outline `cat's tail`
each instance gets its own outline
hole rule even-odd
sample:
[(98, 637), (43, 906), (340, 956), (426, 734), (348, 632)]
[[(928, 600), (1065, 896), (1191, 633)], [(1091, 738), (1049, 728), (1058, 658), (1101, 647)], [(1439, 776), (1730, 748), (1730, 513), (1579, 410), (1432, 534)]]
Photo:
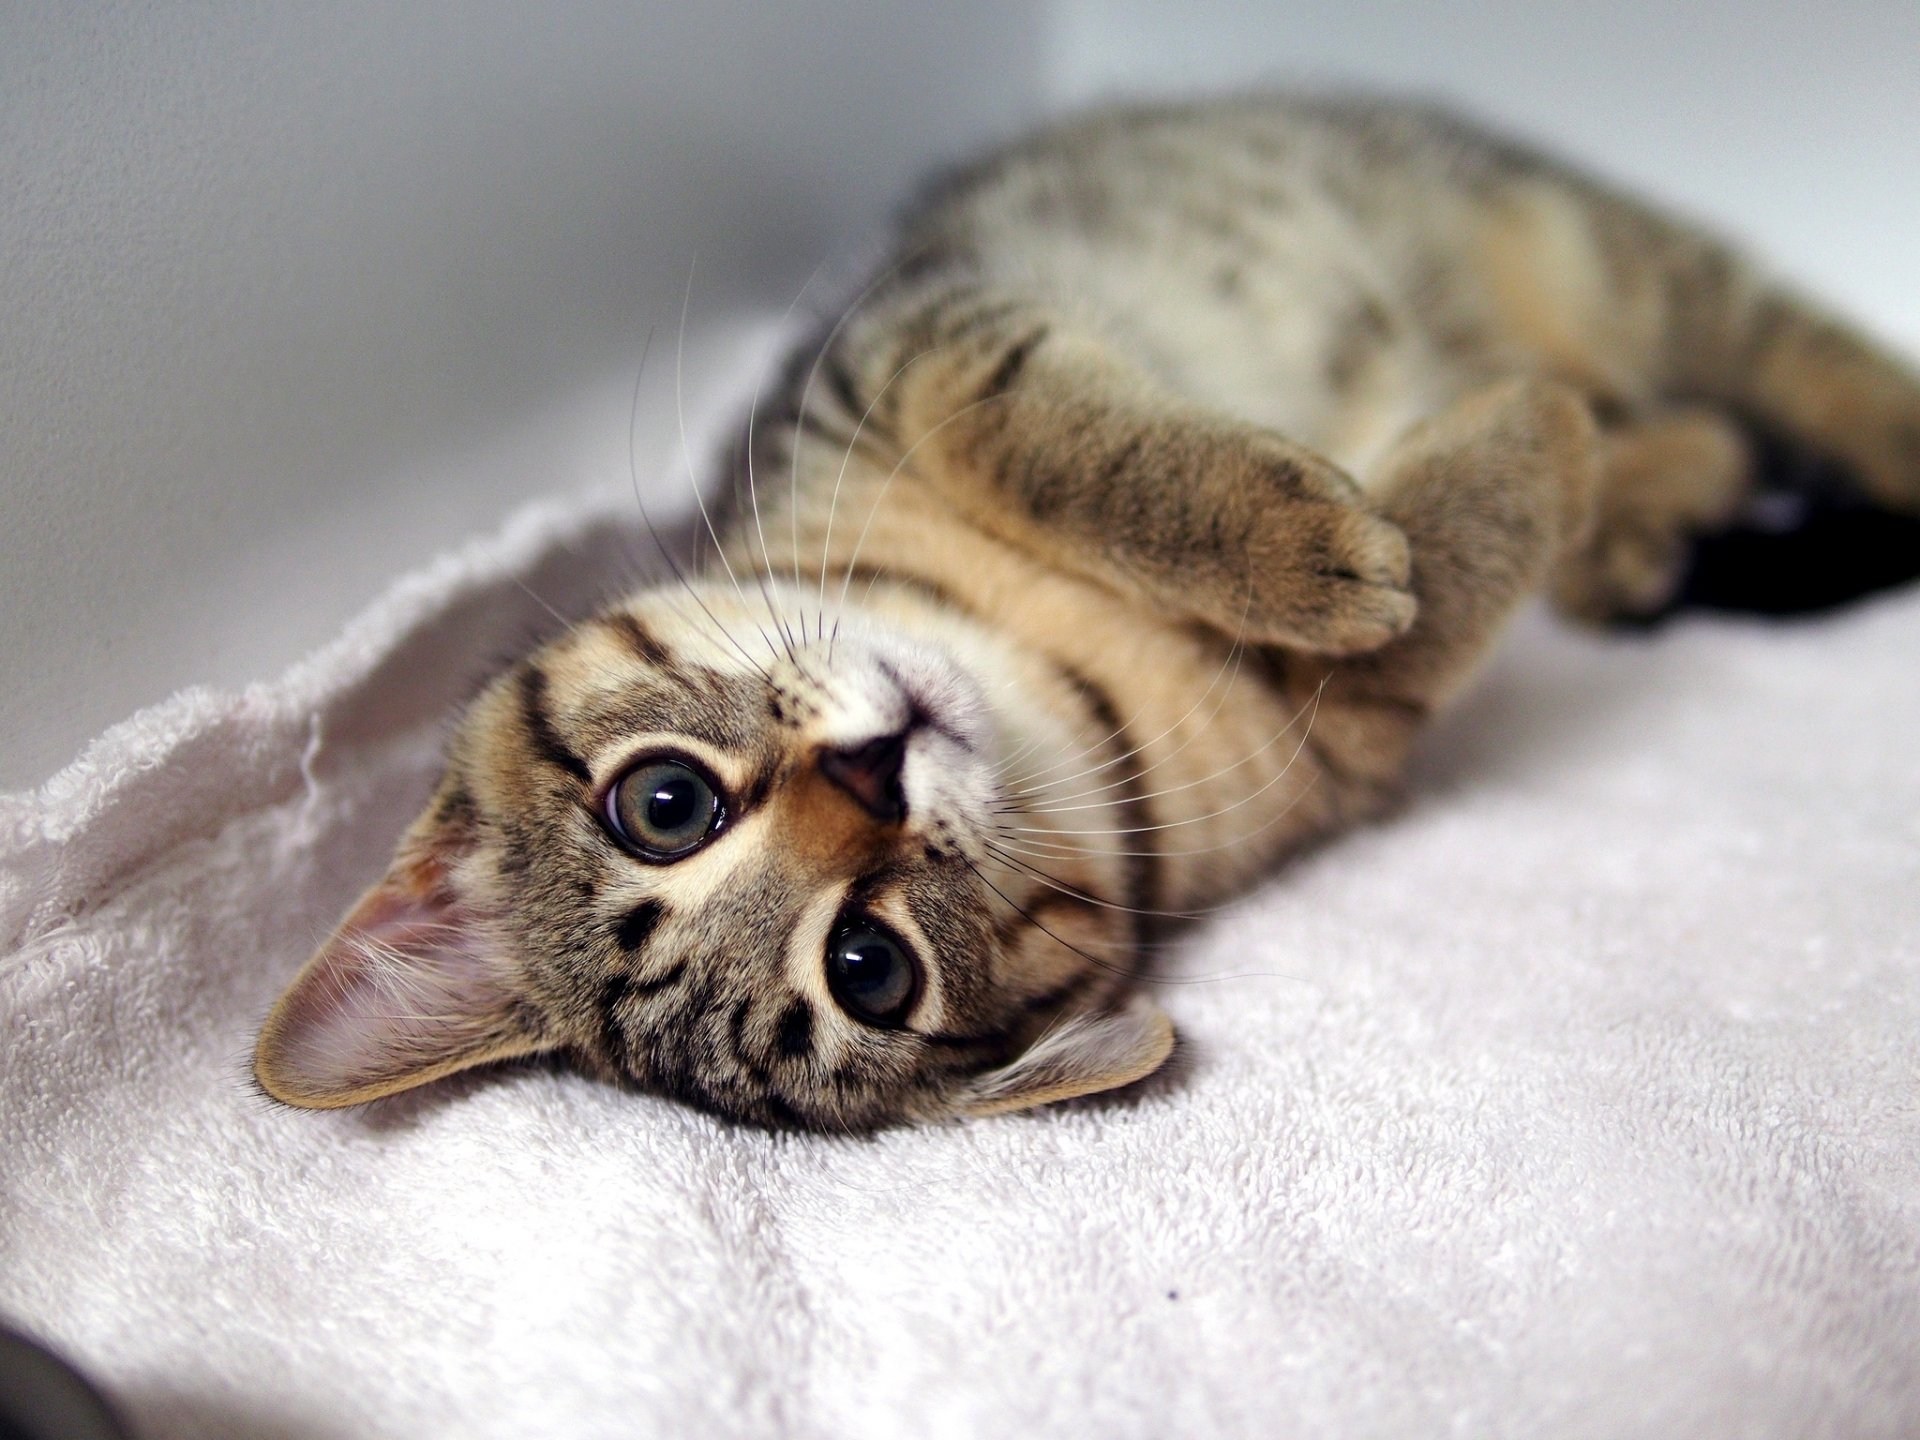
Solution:
[[(1614, 268), (1632, 275), (1634, 294), (1659, 296), (1649, 377), (1664, 406), (1650, 425), (1615, 431), (1619, 475), (1610, 486), (1591, 554), (1562, 571), (1563, 602), (1573, 611), (1616, 616), (1658, 614), (1670, 603), (1770, 612), (1813, 611), (1920, 577), (1920, 370), (1819, 306), (1764, 277), (1734, 250), (1631, 204), (1600, 204), (1619, 241)], [(1662, 453), (1688, 471), (1688, 428), (1743, 434), (1744, 439), (1704, 448), (1709, 455), (1745, 451), (1745, 459), (1714, 495), (1713, 467), (1692, 467), (1683, 486), (1657, 483)]]
[(1500, 164), (1480, 254), (1503, 327), (1545, 357), (1547, 372), (1581, 385), (1594, 397), (1603, 423), (1602, 495), (1595, 527), (1557, 570), (1555, 590), (1564, 609), (1597, 619), (1653, 618), (1677, 601), (1777, 612), (1823, 608), (1920, 575), (1920, 368), (1761, 272), (1732, 246), (1600, 182), (1534, 155)]
[(1666, 388), (1676, 396), (1713, 403), (1739, 420), (1751, 438), (1754, 461), (1749, 500), (1732, 526), (1696, 542), (1680, 598), (1684, 602), (1776, 612), (1817, 609), (1920, 576), (1920, 371), (1816, 304), (1756, 276), (1731, 253), (1711, 245), (1694, 252), (1696, 264), (1669, 278), (1670, 317)]
[(1855, 496), (1889, 510), (1920, 516), (1920, 369), (1768, 274), (1735, 246), (1601, 181), (1539, 156), (1527, 156), (1498, 172), (1507, 183), (1492, 188), (1480, 253), (1498, 309), (1508, 328), (1545, 352), (1562, 377), (1593, 385), (1625, 402), (1708, 403), (1771, 439), (1833, 463)]
[(1920, 373), (1853, 328), (1784, 288), (1751, 278), (1735, 268), (1732, 279), (1675, 297), (1670, 367), (1679, 389), (1723, 403), (1767, 436), (1832, 461), (1861, 498), (1891, 510), (1920, 515)]

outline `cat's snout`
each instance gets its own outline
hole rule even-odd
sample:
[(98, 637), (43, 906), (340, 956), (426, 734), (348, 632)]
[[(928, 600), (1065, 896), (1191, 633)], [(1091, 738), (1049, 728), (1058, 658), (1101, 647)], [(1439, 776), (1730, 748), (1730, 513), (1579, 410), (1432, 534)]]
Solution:
[(884, 823), (897, 823), (905, 817), (906, 801), (901, 779), (912, 726), (902, 730), (847, 749), (821, 749), (817, 763), (822, 773), (875, 819)]

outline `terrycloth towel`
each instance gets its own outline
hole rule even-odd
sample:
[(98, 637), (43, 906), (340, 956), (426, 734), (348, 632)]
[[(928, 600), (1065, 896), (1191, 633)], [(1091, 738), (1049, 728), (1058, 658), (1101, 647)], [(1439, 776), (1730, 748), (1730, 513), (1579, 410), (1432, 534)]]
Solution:
[(1430, 736), (1403, 812), (1324, 848), (1160, 956), (1183, 1063), (1128, 1097), (856, 1141), (758, 1133), (538, 1065), (467, 1077), (352, 1113), (302, 1114), (262, 1102), (244, 1079), (255, 1024), (427, 796), (445, 718), (494, 658), (622, 579), (645, 546), (628, 495), (544, 506), (404, 582), (334, 644), (278, 681), (240, 694), (186, 693), (109, 733), (48, 787), (0, 807), (0, 1310), (66, 1351), (153, 1437), (1116, 1436), (1887, 1436), (1920, 1432), (1920, 690), (1920, 592), (1789, 627), (1695, 618), (1648, 638), (1602, 639), (1529, 616), (1473, 695)]

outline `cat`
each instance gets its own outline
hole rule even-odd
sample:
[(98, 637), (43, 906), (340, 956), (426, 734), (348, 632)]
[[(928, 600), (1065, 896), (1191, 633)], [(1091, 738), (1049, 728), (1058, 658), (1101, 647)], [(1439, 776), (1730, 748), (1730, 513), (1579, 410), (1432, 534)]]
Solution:
[(1659, 611), (1679, 588), (1693, 538), (1733, 523), (1759, 483), (1753, 427), (1835, 460), (1865, 501), (1920, 515), (1920, 381), (1894, 357), (1766, 279), (1728, 247), (1552, 160), (1422, 107), (1346, 99), (1254, 97), (1109, 112), (1067, 122), (946, 177), (907, 212), (889, 262), (800, 349), (744, 439), (702, 575), (627, 598), (523, 658), (487, 686), (461, 722), (437, 790), (381, 878), (289, 986), (260, 1031), (255, 1074), (268, 1095), (302, 1107), (353, 1105), (491, 1060), (563, 1052), (596, 1074), (748, 1123), (842, 1131), (1021, 1109), (1132, 1084), (1167, 1061), (1175, 1032), (1139, 979), (1162, 919), (1217, 907), (1308, 842), (1382, 812), (1424, 721), (1460, 691), (1519, 602), (1542, 590), (1574, 616), (1627, 619)]

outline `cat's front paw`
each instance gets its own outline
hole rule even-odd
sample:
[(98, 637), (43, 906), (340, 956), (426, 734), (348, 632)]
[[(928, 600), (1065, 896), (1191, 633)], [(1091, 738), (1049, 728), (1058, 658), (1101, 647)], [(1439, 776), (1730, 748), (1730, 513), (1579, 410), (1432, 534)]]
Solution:
[(1411, 590), (1411, 552), (1404, 533), (1396, 525), (1351, 503), (1303, 501), (1278, 509), (1249, 545), (1252, 574), (1248, 630), (1262, 642), (1328, 655), (1349, 655), (1377, 649), (1405, 632), (1412, 624), (1418, 604)]

